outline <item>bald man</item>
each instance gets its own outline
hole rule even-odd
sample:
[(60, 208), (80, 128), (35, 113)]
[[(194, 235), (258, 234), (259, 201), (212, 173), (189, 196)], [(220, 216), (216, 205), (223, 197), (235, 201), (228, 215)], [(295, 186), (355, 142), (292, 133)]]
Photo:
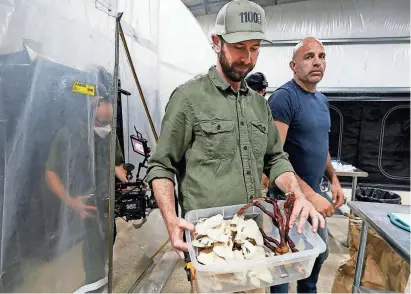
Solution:
[[(283, 144), (285, 151), (289, 154), (289, 158), (298, 176), (297, 179), (307, 198), (324, 217), (329, 217), (334, 214), (334, 210), (340, 207), (344, 200), (344, 195), (338, 179), (332, 166), (329, 151), (329, 143), (330, 117), (328, 100), (326, 96), (317, 91), (317, 85), (322, 79), (326, 68), (325, 49), (321, 42), (317, 38), (310, 37), (303, 40), (295, 46), (292, 59), (289, 64), (293, 74), (293, 79), (280, 87), (269, 97), (269, 105)], [(328, 257), (328, 250), (319, 256), (314, 265), (311, 276), (306, 279), (297, 282), (297, 293), (317, 293), (316, 285), (322, 264)], [(330, 180), (333, 200), (333, 204), (320, 194), (320, 185), (324, 174)], [(288, 293), (288, 284), (271, 287), (271, 293)], [(327, 245), (328, 239), (327, 227), (317, 231)]]

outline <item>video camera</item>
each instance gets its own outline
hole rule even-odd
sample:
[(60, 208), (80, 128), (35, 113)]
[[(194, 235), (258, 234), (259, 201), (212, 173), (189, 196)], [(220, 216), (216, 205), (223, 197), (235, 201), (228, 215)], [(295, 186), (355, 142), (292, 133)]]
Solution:
[(146, 219), (153, 209), (157, 207), (154, 196), (147, 195), (148, 188), (146, 183), (140, 177), (141, 168), (147, 168), (146, 163), (149, 157), (151, 151), (147, 144), (147, 140), (143, 138), (141, 132), (140, 134), (135, 127), (136, 135), (130, 135), (133, 151), (143, 156), (144, 158), (143, 162), (139, 163), (138, 169), (135, 181), (133, 181), (133, 176), (132, 172), (136, 167), (132, 164), (127, 162), (124, 166), (127, 172), (126, 176), (129, 182), (127, 183), (116, 183), (115, 196), (115, 217), (121, 217), (126, 221), (143, 219), (143, 222), (138, 225), (133, 225), (137, 228), (141, 226), (146, 220)]

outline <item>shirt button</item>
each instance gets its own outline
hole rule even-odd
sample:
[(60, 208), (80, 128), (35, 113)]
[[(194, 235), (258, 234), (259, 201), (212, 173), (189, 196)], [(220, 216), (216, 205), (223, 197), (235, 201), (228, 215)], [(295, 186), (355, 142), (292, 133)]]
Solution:
[(249, 171), (246, 172), (247, 175), (251, 175), (251, 172)]
[(244, 146), (243, 149), (246, 150), (249, 148), (246, 146)]
[(240, 123), (242, 127), (243, 125), (244, 127), (244, 122), (243, 121)]

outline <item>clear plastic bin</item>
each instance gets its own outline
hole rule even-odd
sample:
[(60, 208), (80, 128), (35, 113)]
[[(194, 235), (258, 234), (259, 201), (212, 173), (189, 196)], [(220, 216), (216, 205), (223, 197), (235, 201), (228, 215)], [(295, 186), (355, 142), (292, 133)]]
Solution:
[[(235, 292), (268, 287), (272, 285), (277, 285), (306, 278), (310, 276), (315, 260), (318, 256), (326, 250), (326, 245), (319, 235), (313, 233), (311, 225), (307, 221), (302, 234), (298, 234), (295, 227), (290, 231), (289, 236), (294, 242), (299, 252), (270, 257), (266, 257), (265, 259), (227, 262), (223, 264), (206, 265), (200, 264), (197, 260), (197, 248), (193, 247), (190, 232), (185, 232), (190, 258), (193, 265), (196, 270), (196, 274), (199, 291), (204, 293), (219, 292)], [(185, 219), (195, 225), (200, 218), (208, 218), (218, 214), (223, 215), (224, 219), (231, 219), (243, 205), (230, 206), (204, 209), (190, 211), (186, 213)], [(245, 211), (245, 216), (251, 216), (260, 215), (257, 222), (267, 235), (279, 240), (279, 231), (272, 223), (271, 218), (264, 213), (257, 207), (251, 207)], [(270, 211), (273, 209), (271, 204), (263, 202), (261, 204)], [(282, 205), (284, 201), (278, 201), (280, 207), (282, 212)], [(271, 275), (267, 277), (267, 269)]]

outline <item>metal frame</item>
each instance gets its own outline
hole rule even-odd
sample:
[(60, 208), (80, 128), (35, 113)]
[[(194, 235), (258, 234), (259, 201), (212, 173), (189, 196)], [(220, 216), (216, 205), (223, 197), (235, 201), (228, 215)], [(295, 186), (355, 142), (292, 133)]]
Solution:
[[(317, 90), (328, 96), (336, 95), (340, 95), (342, 96), (337, 98), (345, 100), (345, 96), (354, 95), (356, 96), (361, 95), (367, 96), (367, 99), (372, 98), (383, 98), (383, 95), (387, 94), (400, 95), (405, 95), (409, 96), (411, 91), (411, 87), (319, 87)], [(267, 93), (271, 93), (278, 89), (277, 87), (267, 87)], [(333, 97), (329, 97), (330, 99)], [(349, 99), (353, 97), (349, 97)]]
[[(113, 102), (113, 121), (111, 138), (110, 145), (110, 174), (109, 207), (109, 222), (108, 243), (109, 252), (108, 253), (109, 257), (108, 266), (108, 293), (112, 293), (113, 267), (113, 256), (114, 234), (114, 229), (115, 215), (114, 211), (115, 205), (115, 151), (117, 132), (116, 134), (117, 116), (117, 98), (114, 104)], [(113, 80), (114, 84), (114, 91), (115, 95), (118, 95), (119, 83), (118, 84), (119, 68), (119, 35), (120, 23), (123, 13), (119, 13), (116, 18), (115, 37), (115, 59)]]
[(356, 289), (360, 287), (361, 283), (361, 279), (363, 270), (363, 266), (365, 253), (366, 244), (367, 240), (368, 228), (368, 224), (364, 221), (363, 220), (361, 231), (360, 240), (356, 265), (355, 274), (354, 280), (352, 288), (352, 293), (356, 293)]
[[(204, 9), (206, 14), (207, 15), (208, 15), (210, 8), (221, 7), (230, 1), (227, 0), (223, 1), (216, 1), (202, 0), (202, 4), (198, 4), (190, 6), (184, 5), (191, 11), (202, 9)], [(263, 7), (268, 6), (273, 6), (277, 5), (278, 0), (272, 0), (272, 3), (268, 5), (262, 5)], [(303, 0), (299, 0), (301, 1)]]
[[(370, 44), (399, 44), (410, 43), (410, 36), (399, 36), (397, 37), (382, 37), (360, 38), (344, 38), (326, 39), (322, 39), (321, 42), (325, 45), (347, 45)], [(298, 44), (301, 40), (271, 40), (271, 43), (267, 42), (264, 42), (260, 45), (263, 47), (275, 47), (294, 46)]]
[(349, 203), (348, 205), (362, 221), (362, 225), (359, 244), (354, 279), (352, 289), (352, 293), (394, 293), (386, 290), (378, 291), (372, 289), (361, 287), (361, 279), (363, 271), (364, 263), (365, 251), (367, 242), (367, 238), (368, 232), (370, 227), (399, 255), (402, 259), (406, 261), (409, 266), (410, 262), (409, 253), (405, 252), (400, 248), (396, 248), (395, 243), (391, 239), (388, 231), (386, 232), (376, 225), (372, 219), (368, 218), (368, 216), (355, 206), (355, 202)]

